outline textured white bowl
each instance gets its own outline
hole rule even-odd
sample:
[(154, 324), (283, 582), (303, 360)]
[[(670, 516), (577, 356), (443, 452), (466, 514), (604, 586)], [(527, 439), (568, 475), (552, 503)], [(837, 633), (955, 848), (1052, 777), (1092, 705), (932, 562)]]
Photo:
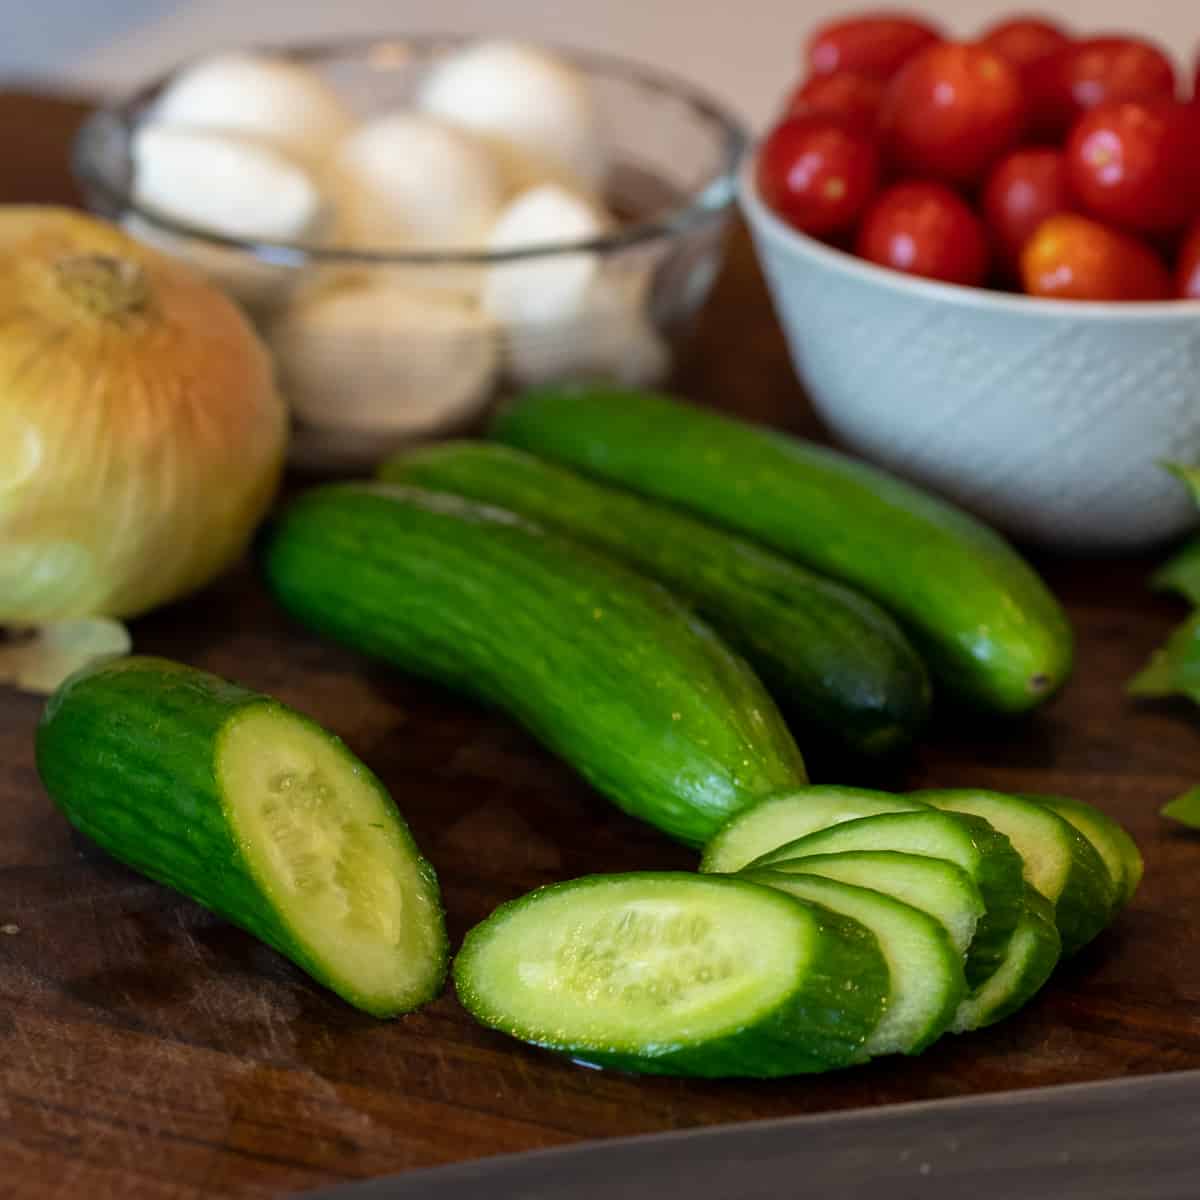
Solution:
[(843, 442), (867, 458), (952, 498), (1019, 539), (1064, 551), (1125, 552), (1159, 543), (1196, 525), (1196, 510), (1184, 487), (1158, 465), (1164, 460), (1200, 463), (1200, 302), (1118, 304), (1050, 301), (920, 280), (867, 263), (795, 231), (774, 216), (757, 196), (750, 164), (741, 172), (740, 197), (799, 376), (822, 419)]

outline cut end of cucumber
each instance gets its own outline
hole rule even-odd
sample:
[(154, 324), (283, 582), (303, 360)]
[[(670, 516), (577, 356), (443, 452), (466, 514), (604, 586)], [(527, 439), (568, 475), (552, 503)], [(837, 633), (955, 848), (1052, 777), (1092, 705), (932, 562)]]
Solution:
[(762, 888), (733, 888), (694, 877), (647, 875), (581, 880), (544, 889), (501, 910), (469, 936), (455, 971), (464, 1004), (485, 1022), (524, 1040), (586, 1056), (588, 1051), (610, 1054), (651, 1055), (706, 1042), (751, 1026), (783, 1001), (813, 951), (814, 930)]
[(444, 979), (447, 954), (443, 920), (432, 870), (418, 851), (383, 787), (336, 740), (300, 716), (272, 703), (248, 707), (221, 732), (215, 768), (226, 800), (227, 817), (244, 857), (280, 920), (308, 956), (312, 972), (349, 1001), (375, 1015), (386, 1016), (410, 1010), (435, 995)]

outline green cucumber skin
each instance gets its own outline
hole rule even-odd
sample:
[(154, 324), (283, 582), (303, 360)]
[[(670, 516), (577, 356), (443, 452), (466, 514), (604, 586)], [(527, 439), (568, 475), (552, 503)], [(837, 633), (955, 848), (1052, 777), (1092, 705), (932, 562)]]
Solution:
[(1014, 939), (1029, 937), (1033, 939), (1032, 948), (1022, 963), (1019, 973), (1010, 983), (1003, 996), (993, 999), (989, 997), (986, 983), (978, 992), (964, 1000), (952, 1026), (952, 1032), (963, 1033), (993, 1025), (1021, 1009), (1049, 980), (1060, 959), (1061, 941), (1056, 925), (1053, 905), (1035, 889), (1025, 885), (1022, 916), (1014, 933)]
[(887, 849), (886, 832), (891, 822), (926, 816), (953, 821), (962, 828), (974, 844), (980, 865), (973, 879), (984, 900), (985, 908), (968, 952), (965, 967), (967, 981), (972, 990), (980, 988), (1004, 961), (1012, 935), (1022, 915), (1025, 888), (1022, 861), (1008, 840), (982, 819), (959, 813), (942, 813), (907, 797), (897, 797), (897, 811), (835, 824), (781, 846), (750, 863), (750, 869), (786, 869), (788, 860), (835, 852), (843, 847), (836, 843), (853, 827), (863, 827), (871, 821), (873, 832), (883, 834), (876, 848)]
[[(133, 657), (86, 668), (67, 681), (49, 700), (37, 731), (37, 768), (45, 788), (72, 824), (109, 854), (149, 877), (184, 894), (268, 944), (354, 1006), (381, 1018), (396, 1015), (396, 1009), (381, 1009), (332, 978), (292, 935), (262, 892), (228, 824), (214, 770), (219, 733), (234, 716), (253, 706), (284, 710), (279, 702), (207, 673), (163, 659)], [(396, 817), (432, 895), (439, 895), (435, 871), (419, 853), (402, 819)], [(427, 994), (412, 1006), (435, 998), (445, 982), (449, 945), (443, 942), (441, 967)], [(301, 714), (288, 710), (326, 738), (339, 741)], [(365, 768), (359, 768), (383, 792), (383, 787)]]
[(645, 392), (580, 386), (530, 391), (497, 415), (491, 435), (498, 440), (660, 500), (678, 505), (744, 534), (872, 597), (908, 627), (939, 682), (981, 708), (1002, 712), (1023, 712), (1048, 698), (1066, 680), (1072, 661), (1072, 631), (1060, 606), (1037, 575), (1000, 536), (956, 508), (888, 474), (828, 449)]
[(923, 662), (894, 621), (872, 601), (738, 537), (635, 495), (599, 484), (511, 447), (479, 442), (458, 442), (418, 448), (388, 461), (380, 478), (456, 494), (509, 509), (619, 559), (670, 587), (750, 661), (786, 713), (859, 754), (881, 756), (907, 746), (928, 717), (931, 687)]
[(403, 669), (504, 708), (623, 810), (694, 846), (703, 843), (729, 816), (766, 794), (805, 782), (804, 763), (780, 714), (749, 666), (659, 585), (510, 513), (449, 496), (386, 484), (330, 485), (304, 494), (281, 516), (266, 541), (263, 563), (268, 582), (283, 606), (306, 625)]
[[(885, 1010), (889, 986), (888, 970), (874, 935), (857, 922), (746, 881), (705, 876), (706, 881), (729, 887), (756, 887), (811, 912), (822, 930), (802, 988), (766, 1019), (748, 1028), (694, 1045), (663, 1046), (655, 1054), (638, 1054), (562, 1044), (548, 1039), (532, 1041), (515, 1032), (481, 1000), (469, 977), (473, 947), (488, 936), (489, 921), (500, 920), (514, 907), (532, 903), (547, 890), (599, 885), (626, 877), (598, 875), (551, 885), (509, 902), (467, 933), (453, 966), (454, 985), (461, 1003), (480, 1023), (547, 1050), (564, 1055), (581, 1064), (640, 1074), (710, 1078), (772, 1078), (823, 1072), (858, 1063), (863, 1046)], [(700, 878), (686, 873), (643, 873), (667, 880)]]
[(1094, 835), (1088, 831), (1094, 827), (1100, 829), (1109, 848), (1107, 857), (1096, 847), (1107, 865), (1112, 862), (1110, 874), (1114, 875), (1115, 895), (1110, 920), (1131, 901), (1139, 886), (1144, 872), (1144, 861), (1139, 849), (1127, 830), (1101, 810), (1085, 802), (1066, 797), (1026, 793), (1025, 798), (1046, 807), (1072, 824), (1095, 846)]
[[(1060, 896), (1046, 896), (1052, 905), (1062, 944), (1061, 955), (1067, 957), (1077, 952), (1094, 939), (1106, 927), (1115, 902), (1115, 885), (1101, 858), (1090, 842), (1062, 816), (1051, 811), (1050, 815), (1061, 825), (1061, 834), (1071, 846), (1071, 863), (1067, 880)], [(923, 790), (909, 793), (912, 797), (942, 810), (972, 814), (997, 826), (999, 822), (990, 815), (990, 805), (1032, 806), (1045, 812), (1047, 808), (1023, 797), (990, 792), (979, 789), (951, 789), (947, 790)], [(977, 802), (981, 797), (985, 808), (978, 807)]]
[[(925, 912), (881, 892), (880, 895), (909, 911), (913, 922), (923, 927), (925, 936), (938, 946), (945, 974), (940, 1008), (930, 1012), (925, 1026), (910, 1043), (884, 1052), (916, 1056), (949, 1030), (955, 1016), (966, 997), (966, 985), (962, 960), (943, 927)], [(739, 878), (775, 888), (801, 899), (790, 889), (804, 890), (806, 884), (812, 885), (813, 894), (805, 899), (836, 911), (837, 907), (832, 896), (828, 900), (821, 894), (829, 890), (835, 894), (842, 888), (863, 892), (870, 890), (858, 885), (845, 885), (815, 873), (811, 875), (804, 871), (792, 874), (765, 869), (741, 874)], [(863, 1060), (880, 1052), (868, 1039)]]

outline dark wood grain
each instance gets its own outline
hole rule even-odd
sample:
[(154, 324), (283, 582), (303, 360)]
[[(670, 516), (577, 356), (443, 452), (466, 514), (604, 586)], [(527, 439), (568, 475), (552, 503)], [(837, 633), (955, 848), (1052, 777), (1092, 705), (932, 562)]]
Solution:
[[(1117, 927), (1062, 971), (1027, 1011), (990, 1032), (945, 1040), (916, 1061), (885, 1061), (834, 1076), (763, 1084), (640, 1080), (579, 1070), (472, 1025), (450, 994), (413, 1016), (384, 1024), (356, 1014), (250, 938), (97, 854), (70, 832), (37, 783), (31, 746), (39, 702), (0, 688), (0, 924), (15, 932), (0, 933), (0, 1196), (152, 1197), (258, 1196), (476, 1156), (641, 1132), (1200, 1066), (1200, 843), (1157, 818), (1158, 805), (1200, 777), (1200, 718), (1181, 707), (1133, 705), (1121, 686), (1182, 613), (1143, 589), (1150, 562), (1043, 561), (1046, 576), (1068, 605), (1079, 636), (1079, 671), (1064, 694), (1032, 719), (1007, 724), (940, 718), (926, 745), (890, 779), (898, 786), (977, 785), (1068, 793), (1094, 802), (1129, 825), (1147, 856), (1146, 885)], [(176, 657), (274, 693), (339, 732), (388, 784), (441, 875), (454, 938), (504, 900), (543, 882), (598, 871), (691, 865), (689, 854), (613, 810), (509, 722), (453, 696), (380, 670), (290, 625), (247, 567), (201, 595), (137, 624), (139, 649)], [(814, 433), (744, 238), (740, 235), (683, 375), (692, 394), (762, 420)], [(10, 95), (0, 99), (0, 200), (71, 200), (63, 159), (80, 107)]]

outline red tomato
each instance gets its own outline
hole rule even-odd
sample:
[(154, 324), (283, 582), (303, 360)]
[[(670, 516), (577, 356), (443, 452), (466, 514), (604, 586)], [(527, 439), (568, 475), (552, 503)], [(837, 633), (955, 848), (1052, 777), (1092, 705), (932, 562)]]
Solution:
[(990, 174), (982, 196), (982, 207), (1001, 260), (1010, 273), (1016, 273), (1021, 250), (1040, 224), (1049, 217), (1073, 208), (1064, 155), (1055, 148), (1019, 149), (1001, 161)]
[(1074, 43), (1033, 65), (1028, 75), (1031, 110), (1031, 130), (1036, 136), (1061, 139), (1084, 112), (1108, 102), (1176, 97), (1176, 79), (1173, 65), (1156, 46), (1143, 40), (1130, 37), (1107, 36)]
[(814, 76), (794, 90), (787, 103), (785, 111), (788, 116), (809, 113), (820, 113), (836, 116), (859, 128), (872, 130), (876, 127), (884, 86), (881, 80), (869, 76), (848, 72), (840, 72), (832, 75)]
[(980, 40), (981, 44), (1006, 59), (1023, 73), (1035, 64), (1070, 44), (1070, 38), (1061, 27), (1041, 17), (1025, 16), (1007, 20), (990, 27)]
[(786, 119), (773, 129), (761, 149), (757, 164), (757, 184), (761, 195), (773, 210), (796, 229), (818, 236), (826, 236), (851, 228), (877, 189), (879, 176), (879, 155), (872, 137), (835, 118), (817, 114), (804, 114)]
[(1019, 72), (1004, 59), (977, 44), (943, 43), (922, 51), (897, 74), (886, 89), (881, 116), (884, 144), (895, 164), (902, 169), (964, 186), (979, 181), (994, 162), (1017, 143), (1024, 127), (1025, 107)]
[(988, 248), (984, 226), (963, 199), (951, 189), (934, 182), (914, 181), (899, 183), (883, 192), (864, 216), (855, 251), (865, 259), (902, 272), (965, 285), (981, 285), (988, 271)]
[(1082, 117), (1073, 130), (1066, 151), (1070, 184), (1083, 207), (1096, 218), (1142, 233), (1169, 233), (1183, 228), (1200, 210), (1200, 111), (1172, 100), (1112, 102), (1094, 109)]
[(843, 71), (851, 71), (884, 79), (890, 78), (906, 61), (923, 48), (940, 40), (942, 35), (934, 26), (916, 17), (897, 12), (876, 12), (831, 22), (817, 29), (807, 44), (807, 58), (811, 72), (816, 75), (828, 75)]
[(1177, 262), (1176, 271), (1176, 292), (1182, 298), (1200, 300), (1200, 219), (1197, 219), (1184, 240)]
[(1171, 279), (1165, 266), (1151, 248), (1141, 241), (1083, 217), (1071, 214), (1061, 214), (1044, 221), (1026, 245), (1021, 257), (1022, 282), (1026, 292), (1035, 296), (1064, 299), (1122, 301), (1167, 299), (1172, 295)]

